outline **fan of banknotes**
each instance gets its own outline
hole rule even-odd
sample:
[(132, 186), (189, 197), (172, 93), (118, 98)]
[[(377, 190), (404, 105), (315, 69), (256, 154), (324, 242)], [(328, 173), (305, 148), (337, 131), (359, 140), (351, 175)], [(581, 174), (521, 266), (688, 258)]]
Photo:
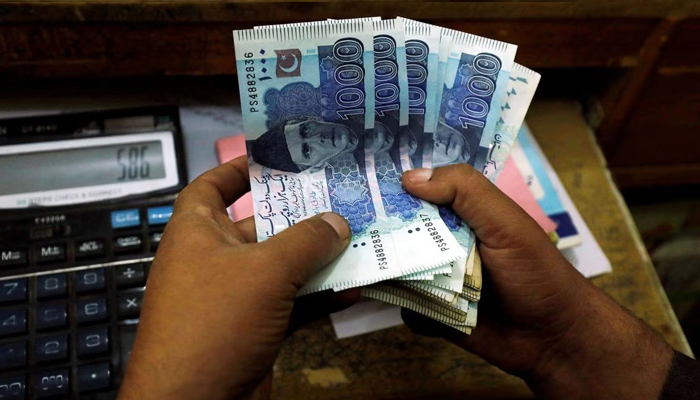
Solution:
[(431, 168), (458, 163), (469, 163), (494, 181), (507, 158), (541, 76), (514, 62), (517, 46), (408, 19), (363, 18), (267, 26), (233, 32), (255, 217), (258, 240), (265, 240), (297, 222), (323, 212), (333, 211), (347, 218), (353, 234), (349, 247), (334, 263), (318, 273), (300, 290), (300, 295), (331, 289), (337, 291), (361, 286), (362, 295), (411, 309), (468, 334), (475, 327), (481, 288), (481, 265), (472, 230), (448, 208), (435, 206), (410, 195), (401, 187), (402, 172), (414, 168)]

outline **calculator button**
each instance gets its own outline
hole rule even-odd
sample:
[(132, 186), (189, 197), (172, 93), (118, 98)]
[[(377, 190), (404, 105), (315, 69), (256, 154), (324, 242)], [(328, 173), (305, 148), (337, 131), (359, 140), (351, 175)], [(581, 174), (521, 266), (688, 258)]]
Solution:
[(150, 239), (151, 247), (153, 250), (157, 249), (162, 239), (163, 232), (161, 231), (157, 231), (159, 232), (154, 232), (150, 234)]
[(88, 240), (75, 243), (75, 252), (76, 258), (82, 259), (86, 258), (103, 256), (105, 253), (105, 244), (103, 240)]
[(18, 248), (14, 249), (0, 250), (0, 268), (25, 266), (27, 263), (27, 250)]
[(77, 355), (82, 356), (100, 354), (108, 352), (109, 348), (109, 332), (107, 328), (99, 328), (83, 331), (79, 331), (76, 335), (76, 341)]
[(76, 302), (76, 320), (78, 324), (82, 324), (87, 323), (105, 320), (107, 317), (107, 310), (106, 299), (102, 298), (97, 299), (83, 300)]
[[(27, 353), (26, 342), (15, 342), (2, 345), (0, 345), (0, 370), (27, 366), (26, 365), (26, 361)], [(0, 386), (0, 399), (3, 399), (2, 394), (2, 389)]]
[(129, 318), (138, 317), (140, 313), (143, 300), (143, 292), (133, 292), (129, 293), (120, 293), (118, 297), (118, 312), (120, 318)]
[(37, 263), (41, 263), (56, 262), (65, 261), (66, 257), (66, 250), (65, 245), (59, 244), (54, 245), (49, 245), (41, 246), (36, 249), (36, 257)]
[(147, 213), (148, 221), (148, 225), (162, 225), (166, 224), (169, 220), (173, 212), (173, 206), (165, 206), (161, 207), (148, 208)]
[(36, 312), (36, 327), (40, 330), (44, 330), (54, 328), (61, 328), (67, 326), (67, 309), (66, 304), (52, 304), (50, 305), (38, 305)]
[(111, 214), (111, 224), (113, 229), (117, 229), (131, 227), (135, 227), (140, 226), (140, 218), (138, 209), (130, 209), (126, 210), (113, 211)]
[(58, 336), (37, 338), (35, 348), (35, 356), (38, 362), (56, 361), (63, 360), (68, 357), (68, 339), (67, 335), (60, 335)]
[(137, 325), (125, 325), (120, 328), (120, 348), (121, 360), (122, 368), (125, 368), (128, 362), (131, 352), (133, 348), (136, 336), (137, 329)]
[(26, 392), (25, 377), (21, 376), (19, 377), (0, 378), (0, 399), (5, 400), (25, 400)]
[(105, 275), (103, 267), (98, 269), (93, 269), (78, 271), (75, 274), (75, 286), (76, 292), (80, 293), (94, 291), (104, 290), (106, 286), (105, 281)]
[(118, 253), (137, 252), (141, 251), (142, 247), (142, 239), (140, 235), (131, 235), (118, 237), (114, 240), (114, 251)]
[(69, 393), (70, 389), (70, 379), (68, 369), (52, 371), (36, 374), (34, 378), (35, 386), (35, 393), (36, 397), (41, 398), (62, 395)]
[(0, 336), (25, 333), (27, 330), (27, 310), (0, 310)]
[(39, 276), (36, 279), (36, 283), (37, 297), (41, 299), (51, 297), (67, 295), (67, 274), (63, 273), (55, 274)]
[(0, 281), (0, 303), (3, 303), (17, 301), (23, 301), (27, 299), (27, 278), (22, 278), (20, 279), (16, 279)]
[(115, 269), (115, 274), (116, 284), (118, 288), (123, 288), (141, 286), (145, 285), (145, 273), (144, 268), (142, 264), (133, 264), (129, 265), (120, 266)]
[(78, 390), (81, 392), (96, 390), (107, 388), (110, 386), (110, 364), (105, 362), (104, 363), (85, 365), (78, 368)]

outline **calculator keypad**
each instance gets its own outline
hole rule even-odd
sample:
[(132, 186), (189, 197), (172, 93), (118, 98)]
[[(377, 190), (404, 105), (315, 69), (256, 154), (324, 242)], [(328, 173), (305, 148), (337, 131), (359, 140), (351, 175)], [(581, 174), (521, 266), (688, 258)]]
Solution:
[(135, 260), (110, 267), (80, 269), (4, 281), (0, 281), (3, 295), (0, 305), (0, 399), (53, 399), (57, 398), (90, 399), (114, 398), (134, 341), (150, 263)]
[(107, 212), (106, 223), (113, 233), (102, 238), (74, 222), (70, 229), (82, 235), (74, 240), (57, 241), (57, 236), (35, 235), (23, 246), (0, 247), (0, 400), (70, 399), (103, 400), (115, 398), (134, 342), (153, 254), (160, 242), (164, 226), (172, 211), (170, 206), (130, 210), (112, 215)]

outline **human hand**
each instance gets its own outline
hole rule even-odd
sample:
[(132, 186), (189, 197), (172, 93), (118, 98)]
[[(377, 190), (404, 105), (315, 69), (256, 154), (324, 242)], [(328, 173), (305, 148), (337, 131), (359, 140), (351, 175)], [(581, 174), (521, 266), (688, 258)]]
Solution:
[(248, 169), (245, 157), (240, 157), (201, 175), (180, 193), (171, 219), (166, 228), (149, 276), (137, 337), (119, 399), (229, 399), (256, 395), (269, 396), (269, 375), (286, 333), (301, 321), (342, 309), (357, 300), (360, 291), (326, 292), (295, 299), (298, 290), (314, 272), (326, 266), (344, 250), (350, 239), (350, 230), (345, 220), (337, 214), (326, 213), (301, 222), (262, 243), (257, 243), (253, 219), (232, 223), (225, 208), (249, 190)]
[(479, 173), (464, 163), (433, 170), (419, 169), (405, 172), (402, 183), (408, 192), (427, 201), (442, 205), (449, 205), (474, 231), (478, 239), (485, 280), (482, 299), (479, 303), (479, 322), (470, 337), (408, 310), (403, 310), (404, 320), (413, 332), (444, 337), (508, 372), (524, 378), (536, 394), (544, 398), (655, 399), (660, 395), (673, 354), (669, 346), (645, 324), (631, 315), (588, 281), (563, 257), (540, 227), (522, 209)]

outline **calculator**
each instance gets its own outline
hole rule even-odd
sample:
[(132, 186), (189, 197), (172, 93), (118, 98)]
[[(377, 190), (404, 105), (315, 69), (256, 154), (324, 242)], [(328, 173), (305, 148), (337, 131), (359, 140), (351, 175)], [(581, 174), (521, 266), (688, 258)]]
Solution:
[(150, 107), (7, 119), (0, 120), (0, 400), (47, 399), (114, 399), (123, 376), (134, 340), (150, 265), (166, 224), (172, 213), (174, 199), (187, 182), (182, 136), (177, 106)]

